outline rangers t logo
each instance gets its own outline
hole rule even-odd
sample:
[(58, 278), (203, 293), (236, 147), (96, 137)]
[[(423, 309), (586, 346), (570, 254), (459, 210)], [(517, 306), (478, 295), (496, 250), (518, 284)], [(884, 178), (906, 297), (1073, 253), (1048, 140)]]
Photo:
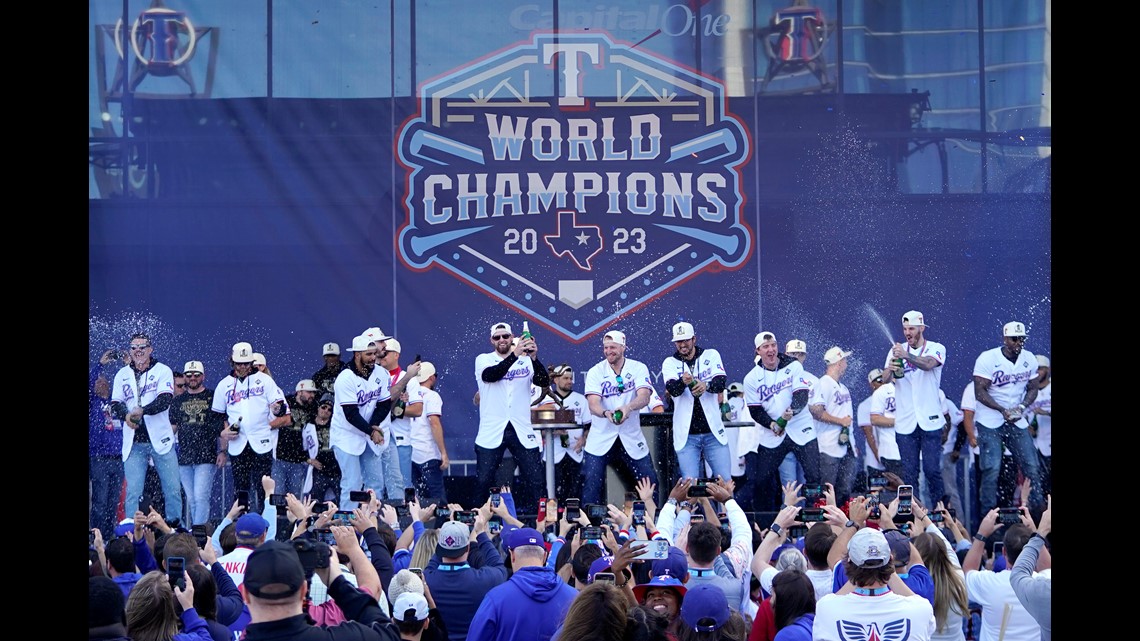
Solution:
[(607, 33), (534, 33), (533, 38), (423, 84), (419, 112), (402, 126), (396, 152), (408, 175), (403, 202), (408, 217), (395, 242), (401, 261), (412, 270), (438, 268), (577, 343), (704, 271), (739, 268), (752, 254), (754, 232), (740, 219), (743, 203), (739, 170), (751, 154), (745, 129), (726, 109), (725, 89), (719, 82), (656, 55), (613, 40)]

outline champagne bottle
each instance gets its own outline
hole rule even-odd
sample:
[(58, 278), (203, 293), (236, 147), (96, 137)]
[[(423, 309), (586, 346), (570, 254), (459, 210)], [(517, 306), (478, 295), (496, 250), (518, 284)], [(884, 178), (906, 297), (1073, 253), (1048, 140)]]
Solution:
[(725, 421), (732, 421), (732, 409), (731, 405), (727, 402), (723, 402), (720, 404), (720, 408), (722, 415), (722, 419)]
[(900, 379), (905, 376), (905, 360), (901, 358), (897, 358), (895, 361), (898, 371), (894, 373), (894, 377)]
[(776, 432), (777, 435), (783, 433), (785, 428), (787, 424), (787, 420), (785, 420), (782, 415), (774, 419), (779, 429)]
[(842, 426), (838, 439), (838, 442), (843, 445), (845, 445), (849, 442), (850, 438), (849, 429), (847, 426)]
[(524, 320), (523, 322), (521, 338), (524, 340), (532, 338), (532, 334), (529, 329), (528, 321)]
[(391, 414), (395, 418), (400, 418), (404, 415), (406, 404), (401, 398), (397, 398), (393, 406)]
[(612, 415), (614, 423), (619, 424), (622, 422), (624, 414), (620, 409), (614, 411)]

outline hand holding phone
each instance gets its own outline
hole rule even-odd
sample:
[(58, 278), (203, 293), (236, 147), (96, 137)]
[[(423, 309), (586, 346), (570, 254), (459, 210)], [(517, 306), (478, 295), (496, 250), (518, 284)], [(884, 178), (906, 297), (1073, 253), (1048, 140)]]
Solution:
[(580, 517), (581, 514), (580, 509), (580, 498), (567, 498), (565, 506), (565, 517), (567, 521), (572, 523), (577, 521)]
[(270, 504), (277, 507), (287, 507), (287, 499), (285, 494), (274, 493), (270, 495)]
[(361, 491), (350, 491), (348, 500), (359, 503), (369, 503), (372, 499), (371, 493), (367, 491)]
[(184, 574), (185, 570), (185, 557), (167, 557), (165, 560), (167, 571), (167, 576), (172, 588), (178, 587), (184, 591), (186, 586)]
[(899, 485), (897, 492), (898, 502), (898, 507), (896, 515), (912, 515), (912, 507), (913, 487), (910, 485)]
[(241, 507), (246, 511), (248, 511), (250, 507), (250, 496), (248, 490), (237, 490), (235, 493), (238, 504)]

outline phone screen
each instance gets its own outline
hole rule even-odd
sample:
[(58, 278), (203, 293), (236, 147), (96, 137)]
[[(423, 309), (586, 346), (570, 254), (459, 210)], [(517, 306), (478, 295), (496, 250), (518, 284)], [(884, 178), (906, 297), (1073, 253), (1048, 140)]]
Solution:
[(912, 513), (911, 504), (912, 506), (912, 495), (913, 489), (911, 485), (900, 485), (897, 492), (898, 500), (898, 506), (897, 515), (908, 515)]
[(404, 493), (404, 497), (405, 503), (410, 503), (415, 502), (416, 496), (414, 488), (405, 488)]
[(633, 502), (632, 514), (633, 518), (633, 524), (636, 526), (645, 524), (645, 512), (646, 514), (645, 501), (637, 500)]
[(270, 504), (277, 507), (287, 507), (287, 500), (285, 494), (274, 493), (270, 495)]
[(248, 490), (238, 490), (235, 494), (238, 504), (248, 510), (250, 506), (250, 498)]
[(540, 499), (538, 506), (537, 521), (540, 523), (546, 520), (546, 516), (547, 498), (544, 497)]
[(573, 522), (580, 518), (580, 499), (576, 498), (567, 498), (565, 506), (566, 513), (565, 511), (567, 521)]
[(371, 501), (372, 495), (367, 491), (350, 491), (349, 496), (349, 500), (358, 503), (367, 503)]
[(185, 580), (183, 576), (185, 569), (185, 561), (184, 557), (167, 557), (166, 562), (168, 579), (172, 588), (177, 586), (185, 590)]
[(409, 568), (410, 571), (418, 576), (422, 579), (424, 575), (423, 576), (423, 571), (421, 568), (417, 567), (416, 567)]

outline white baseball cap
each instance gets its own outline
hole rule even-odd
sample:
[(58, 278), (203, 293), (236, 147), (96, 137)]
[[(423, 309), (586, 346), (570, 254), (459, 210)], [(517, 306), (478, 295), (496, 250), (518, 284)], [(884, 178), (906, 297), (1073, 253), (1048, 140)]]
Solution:
[(361, 335), (353, 338), (352, 347), (348, 349), (348, 351), (355, 352), (363, 352), (375, 348), (374, 341), (367, 336)]
[(429, 607), (424, 595), (413, 592), (404, 592), (397, 597), (392, 606), (391, 611), (394, 620), (406, 623), (413, 621), (423, 621), (427, 619), (429, 615)]
[(835, 346), (826, 351), (824, 359), (827, 364), (836, 364), (841, 360), (849, 356), (854, 352), (850, 351), (843, 351), (839, 346)]
[(362, 335), (370, 339), (368, 340), (375, 342), (386, 340), (392, 337), (386, 335), (379, 327), (372, 327), (362, 331)]
[(323, 345), (322, 355), (341, 355), (341, 350), (338, 344), (334, 342), (330, 342)]
[(260, 353), (253, 353), (253, 363), (255, 364), (266, 365), (266, 359), (264, 355)]
[(1046, 356), (1037, 353), (1036, 357), (1039, 367), (1051, 368), (1050, 359)]
[(315, 392), (319, 391), (315, 384), (313, 380), (309, 379), (301, 379), (297, 384), (295, 390), (297, 392), (306, 391)]
[(902, 316), (902, 324), (905, 326), (909, 325), (912, 326), (919, 326), (926, 327), (923, 314), (919, 311), (911, 310)]
[(891, 555), (890, 547), (884, 534), (878, 529), (866, 527), (859, 530), (850, 540), (848, 544), (848, 557), (855, 565), (865, 568), (881, 567), (889, 563)]
[(199, 373), (204, 374), (204, 369), (202, 363), (199, 361), (189, 361), (184, 364), (183, 371), (185, 373)]
[(500, 332), (505, 332), (514, 335), (510, 325), (505, 322), (500, 322), (492, 325), (490, 329), (490, 336), (493, 337)]
[(386, 341), (384, 349), (389, 352), (402, 353), (402, 348), (400, 344), (395, 338), (390, 338)]
[(1013, 321), (1004, 325), (1003, 330), (1003, 337), (1016, 337), (1020, 336), (1025, 337), (1027, 334), (1023, 323), (1017, 321)]
[(799, 339), (792, 339), (786, 344), (785, 351), (787, 353), (806, 353), (807, 351), (805, 342)]
[(240, 342), (233, 345), (232, 350), (231, 360), (236, 363), (251, 363), (254, 359), (254, 354), (252, 346), (247, 342)]
[(417, 378), (420, 383), (426, 382), (430, 377), (436, 374), (436, 367), (430, 362), (425, 361), (420, 363), (420, 369)]
[(626, 336), (623, 332), (616, 330), (612, 330), (605, 333), (603, 337), (603, 343), (606, 341), (611, 341), (624, 346), (626, 345)]
[(730, 384), (727, 389), (729, 393), (742, 393), (744, 390), (743, 386), (741, 382), (735, 382)]
[(693, 326), (687, 322), (678, 322), (673, 326), (672, 335), (672, 341), (678, 341), (687, 340), (693, 338), (695, 334)]
[(756, 335), (754, 339), (754, 343), (755, 347), (760, 347), (764, 343), (768, 341), (776, 342), (776, 338), (774, 334), (766, 331), (762, 331)]
[(873, 382), (877, 379), (881, 377), (883, 373), (883, 369), (876, 368), (871, 370), (868, 374), (868, 383)]

